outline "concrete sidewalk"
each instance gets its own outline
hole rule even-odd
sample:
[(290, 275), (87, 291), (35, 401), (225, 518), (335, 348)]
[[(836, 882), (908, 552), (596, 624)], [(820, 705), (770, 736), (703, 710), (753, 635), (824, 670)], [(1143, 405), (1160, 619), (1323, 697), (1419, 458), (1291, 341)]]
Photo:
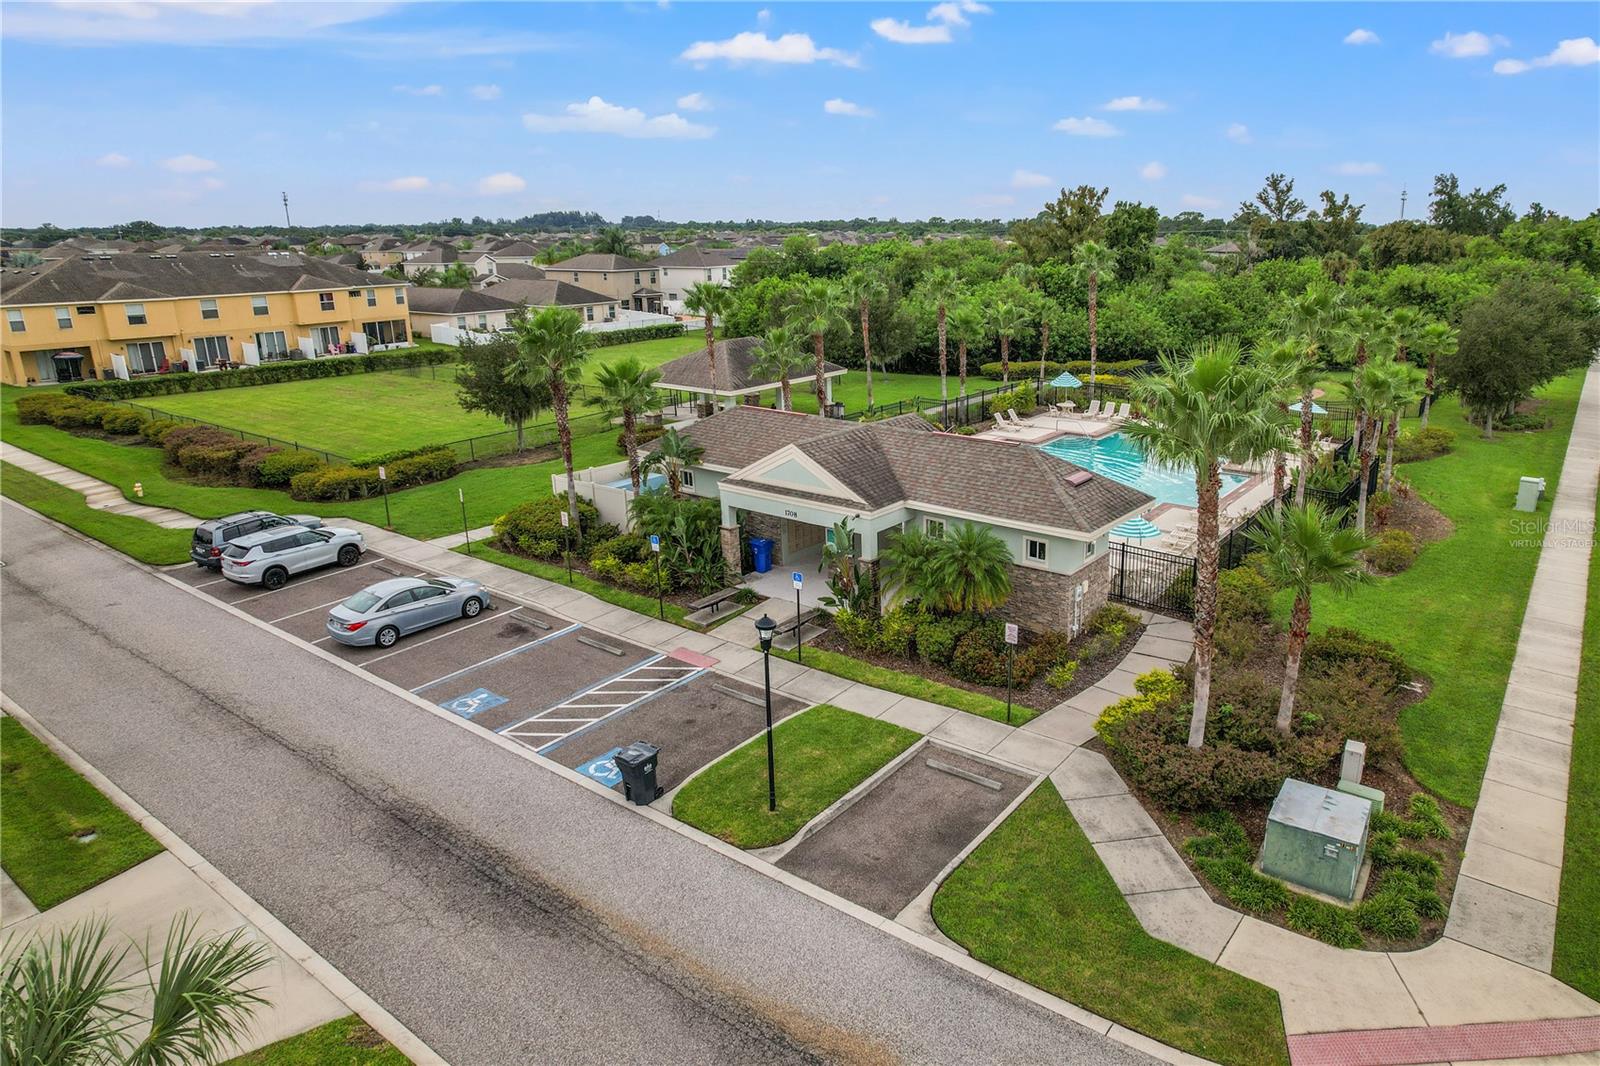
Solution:
[[(142, 519), (167, 528), (193, 527), (199, 519), (179, 511), (136, 503), (127, 499), (121, 489), (60, 464), (0, 441), (0, 459), (11, 464), (81, 493), (91, 508)], [(127, 491), (135, 491), (129, 485)]]

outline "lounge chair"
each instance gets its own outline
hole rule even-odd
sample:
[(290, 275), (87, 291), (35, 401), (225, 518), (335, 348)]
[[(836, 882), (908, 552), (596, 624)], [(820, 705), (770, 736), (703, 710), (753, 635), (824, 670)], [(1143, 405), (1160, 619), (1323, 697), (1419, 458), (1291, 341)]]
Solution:
[(1121, 404), (1115, 417), (1119, 421), (1129, 421), (1131, 404), (1126, 402)]
[(1097, 420), (1100, 416), (1101, 401), (1097, 399), (1090, 402), (1084, 413), (1083, 417), (1090, 420)]
[(997, 427), (1001, 432), (1010, 433), (1014, 433), (1018, 430), (1005, 420), (1003, 414), (997, 413), (992, 416)]
[(1017, 413), (1014, 408), (1006, 410), (1006, 414), (1009, 415), (1009, 424), (1014, 428), (1020, 430), (1026, 429), (1030, 427), (1020, 417)]

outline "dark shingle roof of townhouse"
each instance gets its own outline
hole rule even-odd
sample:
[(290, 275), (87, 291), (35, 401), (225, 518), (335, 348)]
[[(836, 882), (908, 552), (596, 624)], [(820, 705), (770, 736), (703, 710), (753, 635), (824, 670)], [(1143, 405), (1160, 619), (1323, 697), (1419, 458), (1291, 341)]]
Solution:
[(483, 249), (475, 249), (468, 253), (468, 257), (479, 257), (485, 255), (495, 258), (503, 257), (507, 258), (530, 257), (538, 255), (538, 249), (528, 242), (508, 241), (491, 248)]
[(743, 262), (746, 257), (742, 250), (710, 248), (703, 248), (691, 245), (652, 261), (650, 266), (676, 268), (701, 268), (733, 266)]
[[(1136, 489), (1095, 474), (1075, 485), (1068, 479), (1083, 469), (1027, 444), (920, 431), (901, 418), (877, 423), (854, 423), (739, 406), (691, 425), (684, 433), (706, 450), (705, 463), (740, 468), (791, 444), (875, 510), (902, 502), (990, 517), (998, 521), (1087, 533), (1103, 528), (1147, 507), (1154, 498)], [(773, 490), (774, 486), (730, 478), (723, 484)], [(828, 502), (831, 498), (817, 494), (793, 494)]]
[(543, 278), (514, 278), (488, 285), (482, 291), (517, 304), (533, 307), (564, 306), (578, 306), (615, 303), (615, 298), (567, 282)]
[[(373, 287), (374, 276), (324, 259), (285, 252), (251, 252), (233, 254), (192, 252), (156, 256), (134, 253), (90, 257), (74, 256), (33, 268), (5, 269), (0, 300), (10, 305), (154, 299)], [(388, 279), (380, 279), (382, 285), (402, 284)]]
[[(741, 337), (715, 342), (717, 378), (715, 389), (724, 392), (735, 392), (757, 387), (776, 387), (776, 382), (754, 371), (761, 339), (754, 337)], [(662, 365), (658, 387), (708, 391), (712, 388), (703, 348)], [(846, 368), (825, 361), (825, 374), (843, 372)], [(809, 363), (796, 377), (809, 380), (815, 375)]]
[(544, 280), (546, 275), (542, 269), (535, 266), (513, 262), (503, 263), (497, 261), (494, 265), (493, 270), (494, 275), (506, 280)]
[(408, 292), (408, 302), (413, 313), (448, 315), (516, 309), (520, 304), (487, 293), (466, 289), (442, 287), (413, 286)]
[(628, 257), (611, 254), (593, 253), (584, 253), (555, 264), (551, 269), (563, 269), (571, 271), (625, 271), (646, 268), (647, 264), (635, 260)]

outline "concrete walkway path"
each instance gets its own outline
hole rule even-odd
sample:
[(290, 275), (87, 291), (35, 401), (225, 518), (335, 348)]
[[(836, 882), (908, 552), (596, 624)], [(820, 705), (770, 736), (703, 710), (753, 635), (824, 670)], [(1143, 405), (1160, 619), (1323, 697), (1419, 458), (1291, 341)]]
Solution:
[(179, 511), (135, 503), (127, 499), (117, 487), (29, 452), (0, 441), (0, 459), (6, 462), (81, 493), (90, 508), (143, 519), (166, 528), (192, 527), (198, 522), (195, 517)]

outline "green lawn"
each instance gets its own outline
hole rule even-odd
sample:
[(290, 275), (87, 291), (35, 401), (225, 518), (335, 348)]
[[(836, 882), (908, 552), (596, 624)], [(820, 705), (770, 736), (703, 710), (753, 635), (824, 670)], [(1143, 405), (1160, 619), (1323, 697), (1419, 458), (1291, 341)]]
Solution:
[(405, 1066), (411, 1061), (379, 1036), (355, 1015), (350, 1015), (227, 1061), (226, 1066)]
[(931, 911), (941, 930), (979, 959), (1037, 987), (1169, 1045), (1224, 1064), (1288, 1064), (1279, 998), (1273, 990), (1146, 934), (1052, 784), (1044, 782), (950, 875), (935, 894)]
[[(1512, 509), (1520, 476), (1544, 476), (1553, 495), (1581, 391), (1581, 373), (1559, 379), (1541, 392), (1554, 424), (1549, 430), (1523, 434), (1502, 433), (1487, 441), (1464, 421), (1453, 396), (1436, 404), (1430, 424), (1456, 433), (1456, 449), (1448, 455), (1399, 467), (1420, 494), (1455, 523), (1453, 535), (1426, 548), (1410, 570), (1340, 597), (1319, 589), (1313, 598), (1313, 629), (1343, 625), (1394, 643), (1409, 663), (1432, 678), (1430, 697), (1404, 710), (1401, 719), (1408, 767), (1424, 787), (1460, 805), (1474, 806), (1503, 698), (1524, 609), (1539, 553), (1537, 544), (1549, 517), (1549, 496), (1536, 514), (1523, 514)], [(1286, 617), (1288, 600), (1280, 595), (1279, 607)]]
[(812, 819), (918, 740), (916, 732), (830, 705), (820, 705), (779, 723), (773, 730), (778, 801), (776, 812), (769, 812), (765, 737), (759, 737), (729, 754), (689, 781), (674, 799), (672, 814), (682, 821), (741, 848), (762, 848), (787, 840)]
[[(988, 695), (865, 662), (837, 652), (807, 647), (804, 651), (804, 665), (850, 680), (902, 695), (914, 697), (1001, 722), (1008, 721), (1005, 701)], [(1012, 725), (1021, 725), (1039, 715), (1041, 711), (1013, 703), (1009, 720)], [(772, 654), (792, 662), (799, 661), (795, 651), (774, 648)]]
[[(919, 397), (936, 403), (940, 396), (940, 380), (938, 374), (915, 374), (891, 372), (886, 380), (880, 371), (874, 371), (874, 403), (879, 406)], [(853, 414), (866, 408), (866, 382), (864, 370), (852, 368), (845, 377), (834, 381), (834, 399), (843, 403), (847, 414)], [(796, 410), (816, 413), (817, 405), (809, 384), (791, 390)], [(969, 393), (996, 386), (1000, 382), (969, 375), (968, 384)], [(958, 383), (953, 373), (947, 381), (952, 401), (957, 397)], [(768, 394), (763, 401), (770, 403), (772, 398)]]
[(691, 329), (681, 337), (661, 338), (593, 349), (585, 364), (584, 377), (586, 381), (593, 382), (599, 368), (629, 356), (637, 357), (646, 368), (653, 368), (691, 352), (704, 350), (703, 332)]
[(1572, 749), (1563, 868), (1559, 899), (1553, 970), (1554, 975), (1592, 998), (1600, 999), (1600, 551), (1591, 548), (1576, 718)]
[(135, 517), (110, 513), (90, 508), (81, 494), (9, 463), (0, 462), (0, 493), (142, 562), (153, 565), (165, 565), (187, 561), (192, 531), (185, 529), (168, 529)]
[(68, 767), (14, 718), (0, 718), (0, 803), (5, 815), (0, 821), (0, 866), (41, 911), (57, 905), (163, 851), (162, 847), (119, 808)]
[[(655, 598), (632, 590), (620, 588), (593, 579), (574, 570), (571, 579), (571, 586), (602, 600), (641, 614), (656, 617), (661, 603)], [(507, 553), (486, 545), (474, 543), (471, 549), (471, 556), (554, 582), (568, 583), (568, 572), (564, 565)], [(667, 601), (664, 605), (666, 620), (693, 630), (701, 628), (685, 621), (686, 610), (681, 606)], [(466, 554), (465, 546), (451, 549), (459, 554)]]

